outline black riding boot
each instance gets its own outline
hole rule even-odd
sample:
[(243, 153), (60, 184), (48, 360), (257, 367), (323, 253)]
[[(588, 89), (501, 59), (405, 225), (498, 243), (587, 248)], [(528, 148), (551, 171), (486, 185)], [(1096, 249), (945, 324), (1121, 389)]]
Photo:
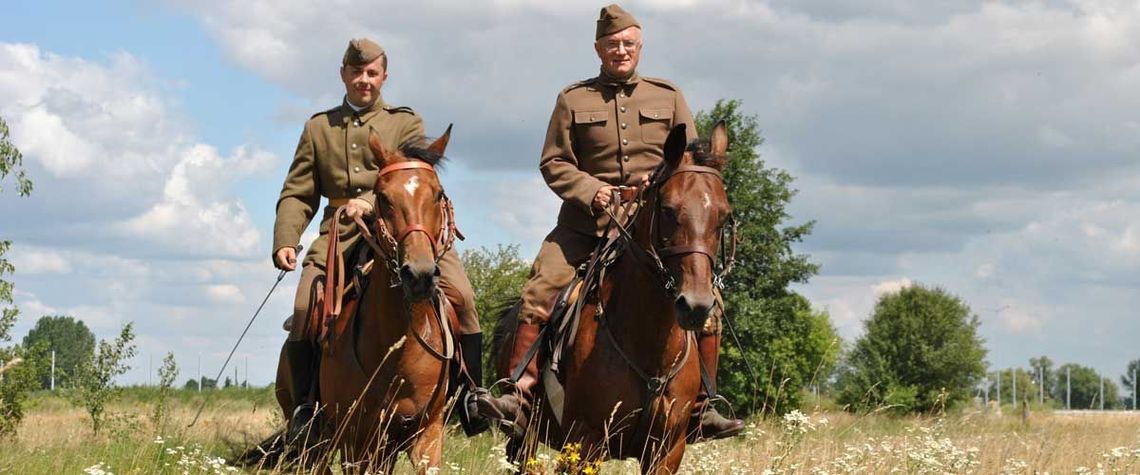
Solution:
[(482, 333), (459, 335), (459, 347), (467, 374), (471, 379), (472, 388), (467, 380), (460, 373), (460, 366), (458, 361), (453, 361), (450, 366), (448, 399), (450, 399), (458, 389), (460, 395), (454, 408), (458, 411), (461, 426), (467, 436), (474, 436), (489, 429), (489, 420), (480, 414), (475, 401), (478, 393), (487, 392), (482, 386)]
[(315, 428), (314, 420), (315, 412), (315, 387), (319, 356), (311, 341), (286, 341), (286, 357), (288, 358), (292, 381), (291, 396), (295, 404), (295, 408), (288, 422), (287, 438), (291, 441), (301, 436), (313, 433)]
[[(527, 428), (532, 392), (538, 381), (538, 358), (535, 354), (526, 365), (524, 371), (515, 386), (515, 391), (494, 399), (489, 393), (478, 394), (476, 399), (480, 413), (498, 421), (501, 428), (515, 437), (523, 436)], [(528, 351), (537, 341), (540, 335), (540, 325), (519, 322), (510, 350), (509, 365), (512, 372), (521, 365)]]

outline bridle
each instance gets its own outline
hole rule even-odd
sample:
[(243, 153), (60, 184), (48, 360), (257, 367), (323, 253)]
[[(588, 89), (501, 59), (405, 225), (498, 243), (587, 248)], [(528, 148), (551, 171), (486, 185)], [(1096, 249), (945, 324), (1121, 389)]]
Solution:
[[(376, 232), (378, 237), (373, 236), (368, 226), (357, 218), (357, 225), (378, 257), (384, 258), (389, 266), (392, 287), (401, 285), (399, 254), (400, 245), (413, 233), (421, 232), (427, 235), (432, 248), (434, 260), (437, 264), (442, 257), (452, 246), (456, 238), (463, 239), (463, 235), (457, 228), (454, 215), (454, 207), (446, 193), (441, 192), (439, 205), (443, 219), (433, 235), (433, 230), (423, 223), (410, 223), (393, 235), (380, 211), (376, 213)], [(435, 174), (435, 169), (431, 164), (417, 160), (392, 163), (378, 171), (378, 178), (400, 171), (423, 169)]]
[[(653, 203), (650, 216), (650, 230), (651, 240), (648, 246), (643, 246), (634, 238), (627, 228), (617, 221), (616, 216), (611, 212), (611, 220), (626, 238), (630, 246), (639, 251), (635, 253), (648, 256), (651, 268), (666, 292), (675, 298), (678, 290), (675, 277), (665, 264), (665, 259), (692, 254), (701, 254), (709, 258), (715, 270), (718, 263), (718, 253), (720, 270), (714, 274), (712, 284), (719, 289), (723, 289), (725, 278), (734, 266), (737, 247), (737, 223), (731, 212), (719, 230), (720, 236), (717, 248), (711, 249), (703, 244), (675, 245), (663, 245), (665, 241), (661, 234), (658, 217), (661, 213), (661, 194), (665, 184), (673, 178), (686, 173), (694, 173), (714, 176), (724, 186), (723, 176), (719, 170), (708, 166), (698, 165), (681, 165), (662, 178), (658, 176), (664, 171), (664, 164), (654, 174), (648, 186), (640, 192), (636, 201), (642, 204), (628, 222), (632, 223), (645, 208), (646, 195), (650, 195)], [(718, 249), (727, 251), (719, 254)]]

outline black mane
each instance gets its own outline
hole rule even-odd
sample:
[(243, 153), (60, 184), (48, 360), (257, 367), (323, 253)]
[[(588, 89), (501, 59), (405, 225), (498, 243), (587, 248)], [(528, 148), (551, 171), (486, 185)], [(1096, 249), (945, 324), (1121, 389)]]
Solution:
[(428, 147), (432, 142), (425, 137), (418, 138), (409, 140), (400, 146), (400, 153), (409, 159), (416, 159), (432, 165), (434, 167), (440, 166), (446, 159), (444, 155), (429, 150)]
[(690, 152), (695, 165), (710, 166), (726, 157), (713, 155), (711, 151), (711, 143), (710, 139), (704, 138), (697, 138), (689, 142), (685, 151)]

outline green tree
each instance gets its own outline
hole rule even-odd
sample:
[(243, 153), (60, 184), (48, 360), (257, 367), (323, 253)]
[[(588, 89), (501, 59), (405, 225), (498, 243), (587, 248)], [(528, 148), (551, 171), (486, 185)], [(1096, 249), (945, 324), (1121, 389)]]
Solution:
[[(57, 387), (68, 387), (73, 385), (76, 371), (84, 361), (91, 359), (95, 349), (95, 336), (83, 321), (69, 316), (55, 315), (41, 317), (24, 338), (23, 343), (25, 347), (42, 345), (49, 359), (52, 351), (55, 353)], [(50, 388), (50, 365), (47, 371), (40, 375), (41, 387), (45, 389)]]
[[(1040, 387), (1037, 382), (1037, 374), (1035, 370), (1029, 370), (1022, 368), (1007, 368), (994, 373), (995, 379), (1000, 379), (1002, 404), (1014, 404), (1016, 396), (1016, 403), (1020, 404), (1026, 401), (1034, 404), (1038, 401), (1040, 393)], [(996, 392), (991, 392), (991, 398), (997, 398)], [(1050, 392), (1046, 397), (1052, 397)], [(1016, 379), (1016, 386), (1012, 383)], [(1016, 388), (1016, 394), (1012, 391)]]
[(133, 323), (128, 323), (121, 330), (120, 334), (112, 341), (100, 340), (96, 353), (81, 365), (78, 374), (76, 390), (72, 395), (75, 400), (86, 409), (91, 419), (93, 431), (98, 434), (104, 420), (107, 403), (121, 391), (114, 382), (114, 378), (126, 373), (131, 367), (126, 363), (137, 353), (134, 341)]
[[(1054, 362), (1045, 355), (1035, 358), (1030, 358), (1030, 365), (1034, 382), (1039, 386), (1044, 387), (1046, 401), (1053, 399), (1052, 395), (1057, 381), (1054, 370)], [(1043, 378), (1043, 382), (1039, 380)]]
[[(806, 255), (796, 253), (792, 248), (813, 230), (813, 221), (789, 226), (788, 205), (797, 192), (792, 185), (794, 178), (786, 171), (767, 166), (757, 151), (763, 142), (756, 117), (745, 115), (738, 100), (719, 100), (711, 111), (700, 111), (695, 118), (701, 136), (706, 138), (717, 121), (725, 121), (729, 137), (728, 162), (723, 172), (729, 200), (738, 226), (738, 246), (735, 269), (726, 278), (724, 292), (727, 318), (731, 320), (741, 344), (734, 344), (732, 333), (726, 328), (722, 349), (719, 390), (744, 413), (765, 410), (781, 413), (799, 407), (805, 387), (824, 379), (837, 358), (840, 344), (826, 313), (813, 312), (808, 301), (788, 288), (792, 283), (806, 283), (819, 269)], [(745, 365), (749, 364), (756, 370), (755, 381)]]
[(1139, 407), (1136, 402), (1138, 387), (1140, 376), (1140, 359), (1135, 359), (1128, 363), (1125, 373), (1121, 377), (1121, 385), (1124, 391), (1130, 395), (1128, 408)]
[(483, 349), (484, 369), (494, 368), (490, 360), (492, 353), (492, 339), (489, 335), (496, 323), (497, 311), (504, 306), (512, 304), (518, 297), (520, 290), (527, 280), (531, 265), (519, 256), (518, 245), (500, 246), (493, 250), (484, 247), (465, 251), (461, 258), (475, 293), (475, 302), (481, 326), (486, 335), (483, 340)]
[[(23, 417), (23, 407), (28, 391), (34, 388), (35, 376), (38, 368), (37, 359), (28, 354), (29, 350), (18, 345), (0, 347), (0, 375), (3, 379), (0, 383), (0, 436), (7, 436), (13, 434)], [(0, 344), (10, 343), (10, 331), (20, 313), (13, 303), (13, 284), (4, 278), (14, 273), (15, 268), (5, 257), (11, 245), (11, 241), (3, 239), (0, 235)], [(28, 196), (32, 190), (32, 183), (27, 177), (22, 165), (22, 154), (10, 140), (10, 131), (5, 121), (0, 117), (0, 192), (3, 192), (3, 180), (13, 173), (15, 177), (18, 196)]]
[(865, 333), (855, 343), (840, 377), (839, 402), (857, 410), (871, 410), (887, 406), (899, 411), (929, 412), (958, 405), (972, 396), (973, 389), (984, 375), (984, 358), (987, 353), (977, 332), (979, 320), (962, 300), (940, 288), (930, 288), (916, 284), (880, 297), (870, 318), (865, 323)]
[(1114, 381), (1100, 374), (1092, 368), (1071, 363), (1067, 363), (1057, 368), (1056, 375), (1059, 382), (1055, 397), (1063, 403), (1066, 399), (1066, 374), (1068, 373), (1071, 392), (1070, 409), (1099, 409), (1101, 405), (1101, 382), (1103, 378), (1104, 398), (1104, 409), (1115, 409), (1120, 408), (1119, 390)]

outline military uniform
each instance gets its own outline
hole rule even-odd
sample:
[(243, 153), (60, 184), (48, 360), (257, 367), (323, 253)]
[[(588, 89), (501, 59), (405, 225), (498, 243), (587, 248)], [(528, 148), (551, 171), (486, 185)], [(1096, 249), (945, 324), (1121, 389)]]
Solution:
[(592, 209), (592, 200), (603, 185), (639, 185), (644, 176), (654, 171), (663, 160), (664, 141), (674, 125), (685, 124), (690, 138), (695, 138), (695, 127), (691, 112), (679, 88), (665, 80), (634, 75), (625, 80), (610, 79), (603, 70), (597, 77), (570, 85), (559, 94), (549, 124), (539, 166), (546, 183), (563, 201), (555, 228), (547, 235), (533, 264), (531, 277), (524, 289), (520, 321), (535, 324), (545, 323), (548, 319), (547, 310), (556, 293), (572, 281), (577, 267), (588, 258), (608, 223), (608, 214)]
[[(294, 322), (301, 321), (309, 308), (311, 283), (324, 275), (327, 247), (334, 212), (339, 205), (351, 198), (360, 198), (375, 206), (374, 187), (379, 169), (368, 143), (369, 133), (376, 133), (384, 147), (394, 150), (407, 141), (421, 138), (424, 134), (423, 121), (411, 108), (387, 105), (379, 97), (373, 106), (356, 111), (347, 102), (315, 115), (305, 123), (293, 162), (286, 177), (277, 206), (273, 252), (297, 244), (303, 231), (320, 209), (321, 196), (329, 198), (329, 205), (323, 208), (318, 238), (313, 241), (304, 260), (294, 308)], [(440, 260), (441, 285), (460, 312), (460, 330), (463, 335), (480, 332), (471, 286), (455, 251), (450, 249)], [(360, 237), (355, 224), (338, 224), (337, 230), (346, 249)], [(291, 339), (301, 339), (300, 325), (293, 325)]]

